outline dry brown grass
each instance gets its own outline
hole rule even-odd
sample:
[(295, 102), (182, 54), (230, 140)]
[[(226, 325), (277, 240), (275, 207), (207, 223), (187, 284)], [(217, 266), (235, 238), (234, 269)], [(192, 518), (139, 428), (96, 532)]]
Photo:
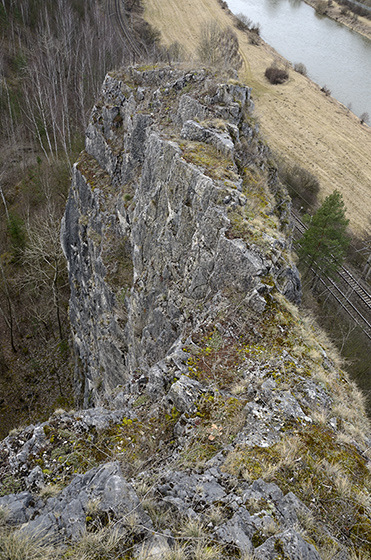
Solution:
[[(240, 72), (240, 79), (253, 88), (253, 97), (262, 132), (271, 147), (291, 162), (298, 163), (318, 178), (321, 184), (320, 200), (331, 193), (335, 186), (343, 195), (352, 230), (359, 232), (369, 228), (370, 204), (371, 166), (368, 161), (371, 150), (371, 128), (360, 125), (359, 119), (344, 106), (320, 91), (320, 87), (301, 74), (292, 72), (286, 84), (276, 86), (269, 84), (264, 76), (265, 69), (274, 61), (283, 60), (274, 50), (261, 40), (259, 46), (250, 45), (248, 33), (235, 29), (237, 35), (244, 64)], [(204, 24), (212, 19), (223, 27), (231, 25), (231, 17), (226, 10), (222, 10), (217, 0), (187, 0), (186, 4), (175, 0), (144, 0), (146, 18), (161, 31), (163, 42), (168, 45), (178, 40), (189, 53), (194, 53)]]
[(42, 542), (41, 538), (25, 535), (18, 531), (5, 531), (0, 533), (0, 560), (51, 560), (60, 557), (57, 549)]

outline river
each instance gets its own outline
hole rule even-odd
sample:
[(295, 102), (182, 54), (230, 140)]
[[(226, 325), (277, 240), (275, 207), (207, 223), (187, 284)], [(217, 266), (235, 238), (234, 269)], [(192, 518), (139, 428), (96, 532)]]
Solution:
[(308, 77), (321, 86), (327, 85), (333, 96), (359, 116), (366, 111), (371, 116), (371, 40), (324, 16), (319, 16), (314, 9), (301, 0), (228, 0), (228, 6), (234, 14), (242, 13), (261, 26), (261, 37), (285, 58), (292, 63), (302, 63), (307, 67)]

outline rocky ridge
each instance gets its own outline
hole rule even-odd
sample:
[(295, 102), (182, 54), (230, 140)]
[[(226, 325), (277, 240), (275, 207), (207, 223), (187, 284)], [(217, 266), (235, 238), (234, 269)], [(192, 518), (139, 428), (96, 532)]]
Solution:
[[(171, 69), (141, 72), (132, 68), (127, 76), (108, 76), (103, 85), (102, 96), (93, 110), (86, 136), (86, 149), (75, 166), (73, 182), (64, 220), (63, 243), (69, 267), (72, 294), (70, 306), (71, 320), (84, 385), (84, 405), (99, 401), (99, 396), (120, 383), (131, 382), (134, 370), (146, 374), (177, 345), (183, 344), (189, 332), (229, 305), (229, 297), (224, 293), (231, 288), (259, 311), (266, 305), (261, 294), (270, 289), (269, 281), (281, 285), (281, 290), (295, 300), (300, 299), (300, 284), (297, 272), (289, 257), (289, 243), (274, 222), (275, 238), (268, 237), (265, 250), (244, 241), (234, 227), (232, 213), (250, 209), (247, 194), (255, 184), (269, 175), (267, 150), (257, 137), (256, 125), (246, 119), (251, 105), (249, 88), (233, 83), (218, 86), (205, 72), (180, 73)], [(273, 190), (280, 188), (274, 177), (268, 178), (267, 192), (256, 188), (256, 201), (274, 221), (276, 211), (287, 218), (289, 201), (283, 193), (275, 198)], [(257, 174), (250, 179), (242, 177), (247, 166)]]
[(276, 177), (274, 164), (254, 121), (249, 88), (231, 79), (221, 83), (209, 71), (187, 71), (171, 68), (130, 68), (107, 76), (87, 129), (86, 148), (77, 162), (62, 231), (63, 246), (68, 262), (71, 286), (70, 316), (76, 350), (76, 393), (84, 407), (96, 406), (75, 412), (58, 411), (47, 422), (10, 434), (1, 444), (1, 508), (16, 539), (36, 539), (42, 557), (81, 558), (239, 558), (311, 560), (367, 558), (371, 551), (369, 429), (358, 391), (348, 380), (318, 330), (292, 305), (300, 301), (300, 279), (291, 258), (290, 201)]

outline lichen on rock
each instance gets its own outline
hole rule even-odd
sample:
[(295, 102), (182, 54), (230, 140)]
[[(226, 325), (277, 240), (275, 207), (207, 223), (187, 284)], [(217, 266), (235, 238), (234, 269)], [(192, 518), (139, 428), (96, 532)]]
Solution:
[[(280, 190), (277, 182), (268, 178), (268, 151), (258, 140), (257, 127), (249, 122), (251, 111), (250, 89), (240, 84), (218, 84), (207, 71), (182, 72), (169, 68), (145, 72), (133, 68), (107, 76), (89, 124), (85, 151), (76, 166), (63, 227), (63, 244), (68, 262), (72, 289), (70, 312), (83, 388), (83, 404), (99, 402), (102, 396), (119, 383), (128, 383), (135, 371), (144, 374), (166, 356), (175, 342), (186, 338), (192, 328), (213, 316), (218, 298), (218, 308), (229, 305), (226, 291), (231, 290), (247, 305), (259, 313), (265, 308), (264, 294), (275, 284), (295, 302), (300, 299), (300, 284), (297, 272), (289, 256), (290, 243), (283, 233), (284, 227), (278, 220), (274, 223), (274, 259), (271, 242), (258, 243), (263, 233), (248, 220), (260, 217), (262, 212), (279, 215), (288, 204), (274, 195)], [(117, 267), (131, 272), (122, 276), (122, 283), (113, 285), (109, 273), (113, 252)], [(245, 232), (234, 231), (234, 212), (245, 226)], [(258, 200), (253, 209), (248, 201), (249, 194)], [(253, 184), (249, 175), (253, 170), (257, 178)], [(122, 246), (121, 255), (113, 251), (115, 246)]]
[(371, 555), (369, 427), (359, 393), (347, 378), (319, 329), (299, 313), (296, 305), (300, 300), (300, 280), (291, 253), (290, 200), (277, 178), (274, 163), (254, 121), (250, 88), (231, 80), (221, 84), (210, 71), (159, 67), (122, 69), (107, 76), (88, 125), (86, 147), (76, 164), (62, 228), (62, 241), (69, 268), (71, 288), (70, 315), (76, 358), (76, 393), (83, 410), (55, 413), (48, 421), (11, 433), (0, 445), (0, 511), (8, 515), (8, 533), (17, 538), (43, 537), (41, 543), (51, 542), (61, 558), (88, 558), (84, 542), (96, 556), (142, 560), (152, 558), (295, 560), (353, 559), (355, 550), (361, 559)]

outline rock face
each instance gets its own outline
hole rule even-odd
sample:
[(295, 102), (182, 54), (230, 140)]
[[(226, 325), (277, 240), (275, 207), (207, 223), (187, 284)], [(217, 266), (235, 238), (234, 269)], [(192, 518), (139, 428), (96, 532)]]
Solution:
[[(138, 524), (145, 530), (153, 529), (149, 516), (145, 513), (132, 486), (126, 482), (122, 475), (119, 463), (106, 463), (102, 467), (89, 470), (85, 475), (79, 475), (56, 497), (49, 498), (45, 503), (39, 505), (38, 514), (23, 527), (23, 532), (30, 535), (36, 535), (40, 538), (45, 537), (54, 541), (69, 540), (75, 541), (82, 537), (86, 531), (87, 516), (94, 502), (100, 514), (109, 517), (122, 520), (121, 525), (124, 525), (123, 521), (130, 513), (135, 512)], [(120, 523), (116, 523), (116, 530), (121, 527)]]
[(260, 139), (251, 112), (250, 89), (233, 81), (221, 84), (205, 71), (185, 73), (172, 68), (144, 70), (134, 68), (107, 76), (88, 128), (86, 148), (77, 161), (62, 230), (63, 247), (68, 261), (71, 285), (70, 315), (76, 353), (76, 390), (86, 409), (75, 412), (57, 411), (48, 421), (11, 433), (0, 445), (0, 519), (7, 518), (7, 530), (0, 529), (0, 549), (30, 539), (42, 558), (124, 558), (128, 560), (163, 559), (351, 560), (371, 557), (371, 483), (369, 426), (359, 393), (336, 364), (336, 354), (324, 347), (324, 335), (293, 305), (300, 300), (300, 281), (290, 255), (289, 201), (278, 181), (268, 150)]
[[(269, 178), (268, 150), (257, 140), (256, 126), (250, 122), (251, 104), (249, 88), (235, 84), (218, 85), (204, 72), (181, 73), (171, 69), (144, 71), (130, 69), (127, 74), (108, 75), (104, 83), (101, 96), (93, 110), (86, 136), (86, 149), (75, 166), (72, 186), (64, 220), (62, 239), (68, 263), (72, 293), (70, 305), (71, 322), (79, 361), (78, 370), (84, 406), (98, 402), (103, 395), (118, 384), (129, 383), (134, 373), (147, 375), (149, 370), (165, 357), (177, 341), (184, 340), (192, 329), (229, 301), (226, 292), (233, 292), (259, 313), (265, 308), (265, 300), (261, 295), (274, 284), (293, 301), (300, 300), (300, 284), (297, 272), (288, 257), (289, 242), (276, 226), (276, 239), (267, 239), (264, 249), (252, 243), (233, 226), (233, 216), (247, 207), (247, 195), (255, 186), (258, 175), (267, 180), (266, 189), (255, 193), (261, 197), (260, 207), (251, 211), (258, 214), (263, 209), (271, 215), (277, 214), (283, 222), (289, 206), (273, 177)], [(248, 177), (247, 170), (254, 170), (256, 177)]]

